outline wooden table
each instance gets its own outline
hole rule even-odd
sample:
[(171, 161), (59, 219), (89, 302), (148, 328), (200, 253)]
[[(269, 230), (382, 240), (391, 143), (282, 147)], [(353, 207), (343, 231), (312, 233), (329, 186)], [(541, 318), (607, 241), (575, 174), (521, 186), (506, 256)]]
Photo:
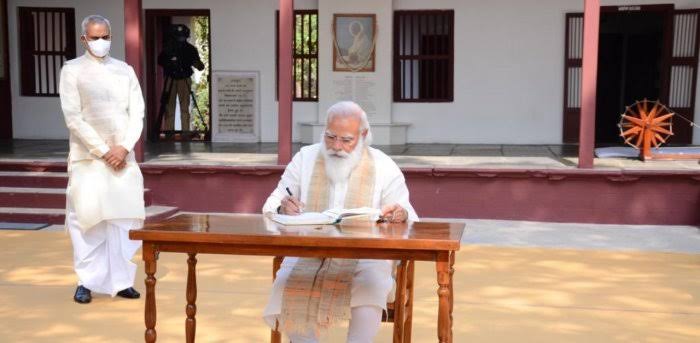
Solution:
[(459, 250), (465, 224), (455, 223), (421, 222), (400, 224), (383, 224), (291, 227), (282, 226), (261, 215), (229, 215), (183, 214), (158, 222), (147, 224), (143, 229), (130, 231), (129, 236), (132, 240), (142, 240), (146, 275), (145, 320), (145, 342), (156, 342), (156, 325), (155, 276), (159, 252), (176, 252), (189, 254), (186, 299), (186, 342), (194, 342), (196, 326), (196, 253), (245, 255), (318, 257), (432, 261), (436, 263), (439, 304), (437, 329), (439, 342), (447, 343), (452, 341), (453, 276), (454, 270), (455, 251)]

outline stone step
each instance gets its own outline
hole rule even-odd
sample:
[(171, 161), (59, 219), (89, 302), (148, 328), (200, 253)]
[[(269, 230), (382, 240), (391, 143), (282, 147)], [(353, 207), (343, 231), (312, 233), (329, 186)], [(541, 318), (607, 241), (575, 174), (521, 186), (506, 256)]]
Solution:
[[(66, 203), (65, 188), (50, 188), (28, 187), (0, 187), (0, 207), (16, 207), (39, 208), (50, 208), (65, 209)], [(145, 206), (150, 206), (152, 203), (152, 197), (150, 189), (144, 189), (144, 196)]]
[(25, 171), (0, 171), (0, 187), (31, 187), (54, 188), (66, 188), (68, 181), (68, 174), (64, 172), (47, 172)]
[[(65, 209), (55, 208), (38, 208), (16, 207), (0, 207), (0, 222), (31, 223), (63, 224), (65, 220)], [(178, 212), (178, 208), (174, 207), (153, 205), (146, 207), (146, 222), (162, 220), (170, 217)]]
[(67, 168), (67, 164), (64, 159), (0, 159), (0, 170), (5, 171), (15, 171), (48, 172), (66, 172)]

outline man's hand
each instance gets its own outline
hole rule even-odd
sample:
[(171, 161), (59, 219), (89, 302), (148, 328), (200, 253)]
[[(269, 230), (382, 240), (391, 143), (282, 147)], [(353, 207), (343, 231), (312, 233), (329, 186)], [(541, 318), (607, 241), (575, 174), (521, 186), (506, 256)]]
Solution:
[(115, 146), (110, 148), (110, 149), (106, 154), (101, 157), (111, 167), (115, 170), (121, 170), (126, 166), (125, 159), (128, 153), (128, 152), (124, 147), (120, 146)]
[(408, 217), (408, 212), (404, 208), (397, 204), (393, 204), (391, 205), (386, 205), (381, 209), (382, 215), (382, 219), (387, 222), (396, 223), (402, 223), (407, 221)]
[(288, 215), (298, 215), (302, 213), (305, 205), (301, 201), (294, 197), (290, 196), (285, 196), (281, 202), (280, 213)]
[(124, 159), (121, 164), (115, 168), (112, 168), (116, 171), (119, 171), (123, 169), (127, 166), (127, 163)]

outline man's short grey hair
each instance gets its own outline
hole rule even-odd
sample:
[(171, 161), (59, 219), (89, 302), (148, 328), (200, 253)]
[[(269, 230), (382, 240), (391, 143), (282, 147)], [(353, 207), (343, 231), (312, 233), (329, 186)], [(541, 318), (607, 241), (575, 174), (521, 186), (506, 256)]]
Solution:
[(110, 34), (111, 34), (111, 26), (110, 21), (106, 18), (100, 15), (89, 15), (83, 19), (81, 26), (82, 26), (82, 35), (86, 35), (87, 33), (87, 28), (92, 24), (101, 24), (106, 25), (108, 29)]
[(367, 135), (365, 139), (365, 144), (370, 145), (372, 140), (372, 136), (368, 119), (364, 110), (356, 103), (352, 101), (340, 101), (329, 108), (327, 112), (326, 128), (333, 119), (340, 117), (351, 117), (360, 119), (361, 131), (367, 130)]

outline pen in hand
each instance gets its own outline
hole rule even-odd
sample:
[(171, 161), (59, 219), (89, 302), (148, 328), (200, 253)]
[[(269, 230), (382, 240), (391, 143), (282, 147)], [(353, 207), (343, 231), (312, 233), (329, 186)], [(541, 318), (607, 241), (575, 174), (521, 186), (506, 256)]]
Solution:
[(302, 213), (303, 211), (303, 207), (300, 202), (295, 199), (289, 187), (285, 187), (286, 190), (291, 199), (289, 200), (291, 201), (298, 207), (299, 213)]

